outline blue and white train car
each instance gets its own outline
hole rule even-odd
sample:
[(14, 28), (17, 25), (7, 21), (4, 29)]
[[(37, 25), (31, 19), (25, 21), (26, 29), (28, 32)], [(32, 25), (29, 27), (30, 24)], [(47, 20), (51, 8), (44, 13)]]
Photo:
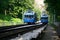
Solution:
[(26, 23), (31, 24), (36, 22), (36, 16), (35, 12), (34, 12), (30, 10), (26, 11), (28, 12), (25, 12), (23, 16), (24, 16), (23, 19), (24, 23)]
[(41, 23), (48, 23), (48, 15), (46, 14), (42, 14), (41, 17)]

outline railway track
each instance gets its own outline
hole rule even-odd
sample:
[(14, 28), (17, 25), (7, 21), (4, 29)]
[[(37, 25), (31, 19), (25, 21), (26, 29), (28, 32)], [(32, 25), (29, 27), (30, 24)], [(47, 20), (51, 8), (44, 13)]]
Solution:
[(46, 25), (42, 27), (34, 30), (28, 32), (22, 35), (18, 34), (19, 35), (14, 38), (9, 39), (12, 40), (33, 40), (31, 39), (35, 40), (36, 40), (36, 39), (39, 35), (40, 33), (41, 38), (44, 30), (45, 30), (46, 26)]
[(44, 26), (46, 24), (35, 24), (31, 25), (23, 24), (25, 25), (21, 24), (23, 25), (18, 25), (6, 27), (1, 27), (0, 30), (0, 38), (3, 38), (11, 35), (16, 34), (18, 33), (23, 34), (36, 29)]

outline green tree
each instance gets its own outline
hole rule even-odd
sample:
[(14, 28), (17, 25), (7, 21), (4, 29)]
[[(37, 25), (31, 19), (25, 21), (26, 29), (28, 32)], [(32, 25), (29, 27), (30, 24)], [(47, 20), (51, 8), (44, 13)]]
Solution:
[(47, 6), (46, 10), (49, 11), (50, 16), (51, 15), (55, 15), (56, 20), (59, 15), (60, 17), (60, 7), (59, 3), (60, 5), (60, 0), (45, 0), (45, 3)]
[(33, 9), (34, 8), (33, 5), (34, 4), (34, 0), (0, 0), (0, 13), (6, 15), (12, 15), (10, 16), (15, 17), (22, 18), (22, 16), (21, 16), (24, 11), (28, 9)]

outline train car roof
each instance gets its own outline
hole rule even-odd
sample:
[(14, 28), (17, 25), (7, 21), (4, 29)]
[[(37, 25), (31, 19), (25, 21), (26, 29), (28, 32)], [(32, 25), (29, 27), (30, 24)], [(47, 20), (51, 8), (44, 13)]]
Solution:
[(48, 15), (47, 14), (43, 14), (43, 15), (40, 16), (42, 17), (48, 17)]
[(30, 13), (26, 12), (25, 11), (24, 15), (34, 15), (36, 13), (32, 12), (28, 12)]

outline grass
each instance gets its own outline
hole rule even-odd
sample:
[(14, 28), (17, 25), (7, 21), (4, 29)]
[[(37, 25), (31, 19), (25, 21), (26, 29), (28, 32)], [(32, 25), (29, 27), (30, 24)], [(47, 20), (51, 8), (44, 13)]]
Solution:
[(58, 22), (60, 22), (60, 16), (58, 16), (57, 19)]
[(0, 26), (7, 26), (14, 25), (23, 24), (23, 23), (22, 19), (18, 18), (14, 18), (8, 15), (4, 16), (6, 15), (0, 14)]
[(53, 24), (50, 24), (56, 31), (57, 27), (57, 26), (52, 23)]

